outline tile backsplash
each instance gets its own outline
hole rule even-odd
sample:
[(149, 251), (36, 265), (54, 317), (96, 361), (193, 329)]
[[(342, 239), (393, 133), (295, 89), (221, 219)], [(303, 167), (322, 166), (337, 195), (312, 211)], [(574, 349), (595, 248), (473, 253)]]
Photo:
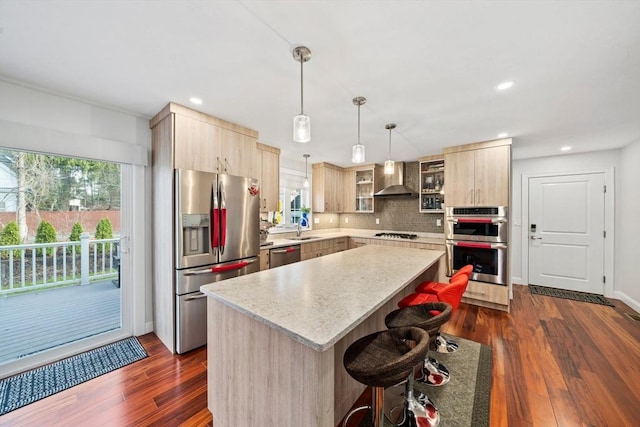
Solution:
[[(438, 219), (443, 223), (444, 215), (440, 213), (419, 213), (419, 198), (388, 198), (388, 199), (375, 199), (375, 213), (354, 213), (330, 214), (314, 213), (312, 218), (319, 218), (321, 222), (313, 224), (313, 229), (344, 228), (391, 230), (411, 232), (443, 233), (443, 225), (437, 226)], [(418, 162), (405, 162), (406, 185), (418, 192), (418, 170), (419, 166)], [(379, 219), (379, 224), (376, 224), (376, 219)]]

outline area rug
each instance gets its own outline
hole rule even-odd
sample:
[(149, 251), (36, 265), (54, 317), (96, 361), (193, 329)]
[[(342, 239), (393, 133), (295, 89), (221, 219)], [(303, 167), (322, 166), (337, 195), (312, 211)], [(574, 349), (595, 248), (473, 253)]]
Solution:
[(0, 415), (4, 414), (94, 378), (142, 359), (148, 356), (140, 342), (134, 336), (126, 339), (37, 368), (17, 375), (0, 380)]
[(531, 294), (536, 294), (579, 301), (592, 303), (614, 307), (614, 305), (602, 295), (566, 290), (530, 284), (528, 286)]
[[(440, 427), (488, 427), (490, 420), (489, 413), (490, 405), (492, 359), (492, 352), (491, 347), (472, 341), (456, 337), (450, 337), (459, 344), (459, 349), (454, 353), (443, 354), (430, 352), (430, 356), (435, 356), (437, 360), (448, 368), (451, 375), (449, 383), (439, 387), (433, 387), (415, 382), (415, 389), (426, 394), (438, 409), (440, 416)], [(385, 412), (388, 413), (390, 409), (401, 402), (387, 391), (385, 397)], [(371, 427), (370, 417), (366, 416), (360, 427)], [(393, 426), (389, 420), (385, 418), (384, 426)]]

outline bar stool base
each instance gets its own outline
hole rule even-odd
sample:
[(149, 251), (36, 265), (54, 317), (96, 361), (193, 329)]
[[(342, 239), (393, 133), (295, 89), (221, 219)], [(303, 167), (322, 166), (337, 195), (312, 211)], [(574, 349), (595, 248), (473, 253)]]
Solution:
[(443, 336), (442, 334), (438, 333), (435, 340), (435, 349), (438, 353), (445, 354), (452, 353), (457, 351), (459, 347), (458, 343), (452, 340), (450, 340)]
[(422, 369), (422, 377), (416, 380), (425, 384), (438, 387), (447, 384), (450, 380), (450, 374), (448, 368), (433, 358), (427, 357), (424, 362)]
[(407, 397), (406, 382), (402, 384), (385, 389), (385, 418), (390, 421), (392, 426), (403, 427), (438, 427), (440, 420), (440, 415), (434, 403), (425, 395), (416, 390)]

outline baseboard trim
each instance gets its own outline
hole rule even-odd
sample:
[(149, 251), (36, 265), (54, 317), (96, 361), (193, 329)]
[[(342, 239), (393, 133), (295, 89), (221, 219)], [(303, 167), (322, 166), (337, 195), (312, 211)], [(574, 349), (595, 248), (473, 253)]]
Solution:
[(614, 298), (619, 299), (632, 308), (637, 312), (640, 313), (640, 302), (637, 301), (629, 296), (625, 293), (620, 291), (614, 291)]

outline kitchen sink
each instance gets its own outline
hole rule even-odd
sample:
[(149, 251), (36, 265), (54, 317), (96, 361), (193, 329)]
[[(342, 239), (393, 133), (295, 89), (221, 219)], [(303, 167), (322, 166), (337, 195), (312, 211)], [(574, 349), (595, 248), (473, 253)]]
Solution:
[(297, 241), (303, 240), (307, 240), (319, 238), (318, 236), (297, 236), (295, 237), (291, 237), (290, 240), (299, 240)]

